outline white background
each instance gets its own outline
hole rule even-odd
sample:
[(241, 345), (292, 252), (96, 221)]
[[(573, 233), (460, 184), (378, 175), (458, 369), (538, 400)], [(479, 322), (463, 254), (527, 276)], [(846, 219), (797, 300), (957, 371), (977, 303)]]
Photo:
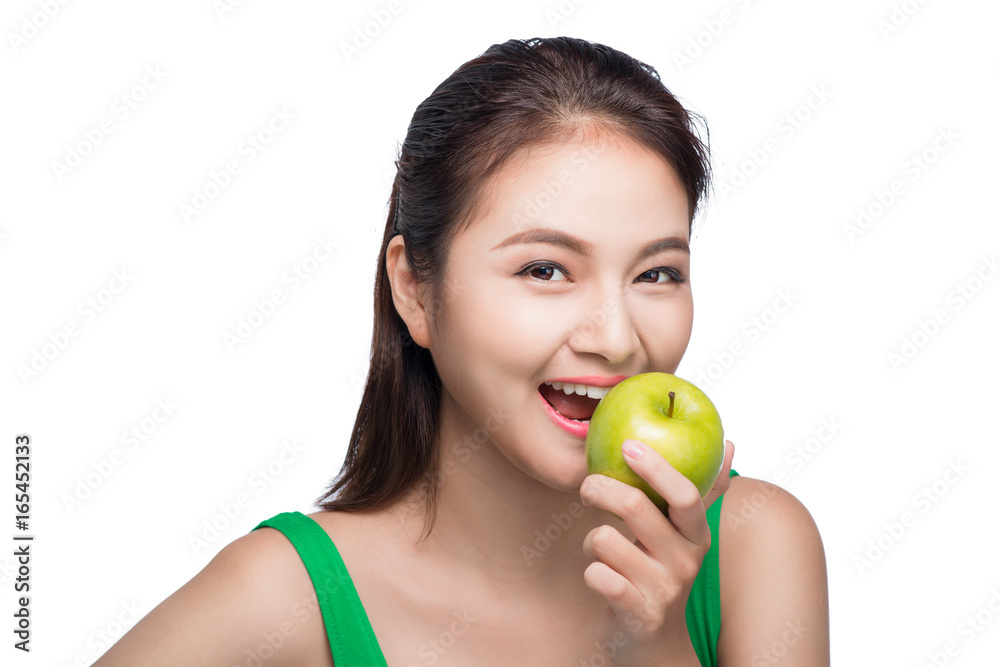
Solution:
[[(995, 205), (998, 99), (997, 4), (985, 2), (610, 2), (477, 4), (438, 0), (344, 3), (294, 2), (51, 3), (4, 2), (0, 56), (0, 310), (3, 319), (0, 376), (4, 542), (11, 545), (14, 435), (30, 432), (32, 447), (32, 654), (12, 649), (13, 548), (0, 548), (3, 664), (87, 665), (101, 652), (100, 633), (118, 633), (192, 577), (225, 545), (276, 512), (306, 511), (340, 468), (367, 366), (371, 329), (371, 289), (396, 152), (415, 106), (460, 64), (508, 38), (567, 34), (609, 44), (655, 66), (672, 92), (707, 119), (716, 172), (716, 197), (699, 219), (693, 247), (696, 318), (692, 343), (678, 374), (700, 382), (719, 407), (742, 475), (777, 480), (804, 502), (821, 528), (828, 557), (834, 664), (924, 665), (936, 652), (939, 664), (985, 665), (1000, 652), (1000, 581), (992, 473), (1000, 462), (996, 428), (998, 351), (998, 221)], [(224, 339), (276, 288), (286, 297), (246, 341), (231, 350)], [(241, 170), (189, 221), (180, 213), (231, 159)], [(277, 109), (294, 116), (251, 161), (243, 143), (267, 127)], [(319, 238), (339, 245), (329, 260), (310, 263)], [(298, 286), (282, 279), (295, 265), (316, 269)], [(367, 26), (374, 36), (349, 58), (343, 50)], [(214, 520), (225, 529), (198, 547), (191, 543)], [(153, 420), (158, 400), (177, 406), (161, 424)], [(132, 428), (148, 430), (133, 449), (121, 437)], [(74, 150), (84, 154), (75, 168), (57, 168)], [(857, 226), (860, 207), (875, 213), (865, 227)], [(105, 302), (91, 314), (88, 298)]]

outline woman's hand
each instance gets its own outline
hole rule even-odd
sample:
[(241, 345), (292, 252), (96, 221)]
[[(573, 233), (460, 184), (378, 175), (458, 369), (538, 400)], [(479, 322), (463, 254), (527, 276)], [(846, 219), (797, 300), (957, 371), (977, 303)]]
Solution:
[(639, 489), (603, 475), (589, 475), (580, 487), (583, 504), (604, 509), (620, 517), (637, 539), (633, 543), (611, 525), (598, 526), (588, 534), (583, 545), (585, 553), (596, 560), (583, 572), (588, 587), (605, 598), (610, 606), (608, 631), (602, 642), (612, 663), (620, 667), (635, 667), (698, 664), (686, 625), (685, 610), (691, 588), (711, 543), (711, 533), (704, 513), (728, 488), (735, 445), (727, 440), (722, 469), (711, 491), (703, 500), (696, 487), (657, 452), (639, 441), (628, 440), (622, 445), (626, 460), (634, 471), (665, 499), (668, 505), (666, 515)]

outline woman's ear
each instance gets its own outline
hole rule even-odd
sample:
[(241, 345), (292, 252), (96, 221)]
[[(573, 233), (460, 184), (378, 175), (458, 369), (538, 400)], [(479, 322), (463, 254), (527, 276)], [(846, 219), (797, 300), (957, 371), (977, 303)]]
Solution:
[(386, 267), (394, 304), (398, 313), (407, 326), (410, 335), (414, 342), (424, 348), (430, 348), (428, 313), (424, 304), (424, 294), (426, 287), (417, 281), (406, 259), (403, 235), (396, 235), (390, 240), (386, 250)]

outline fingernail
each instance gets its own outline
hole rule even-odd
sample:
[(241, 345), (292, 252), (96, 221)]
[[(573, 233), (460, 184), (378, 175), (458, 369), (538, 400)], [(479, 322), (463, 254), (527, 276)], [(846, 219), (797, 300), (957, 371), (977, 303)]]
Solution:
[(645, 449), (638, 441), (630, 440), (625, 440), (622, 445), (622, 449), (625, 455), (635, 460), (639, 459), (643, 456)]

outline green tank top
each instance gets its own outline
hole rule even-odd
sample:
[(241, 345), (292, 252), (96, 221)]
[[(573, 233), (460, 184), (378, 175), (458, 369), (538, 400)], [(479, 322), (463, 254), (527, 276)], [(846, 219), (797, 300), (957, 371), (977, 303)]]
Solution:
[[(263, 521), (254, 528), (271, 527), (283, 533), (296, 549), (310, 577), (315, 590), (336, 667), (386, 667), (386, 662), (363, 606), (340, 554), (325, 530), (311, 518), (299, 512), (285, 512)], [(703, 667), (717, 667), (716, 647), (721, 623), (719, 589), (718, 552), (718, 531), (722, 497), (707, 510), (707, 517), (712, 536), (712, 543), (692, 587), (686, 609), (686, 620), (693, 647)], [(730, 477), (738, 474), (731, 470)]]

